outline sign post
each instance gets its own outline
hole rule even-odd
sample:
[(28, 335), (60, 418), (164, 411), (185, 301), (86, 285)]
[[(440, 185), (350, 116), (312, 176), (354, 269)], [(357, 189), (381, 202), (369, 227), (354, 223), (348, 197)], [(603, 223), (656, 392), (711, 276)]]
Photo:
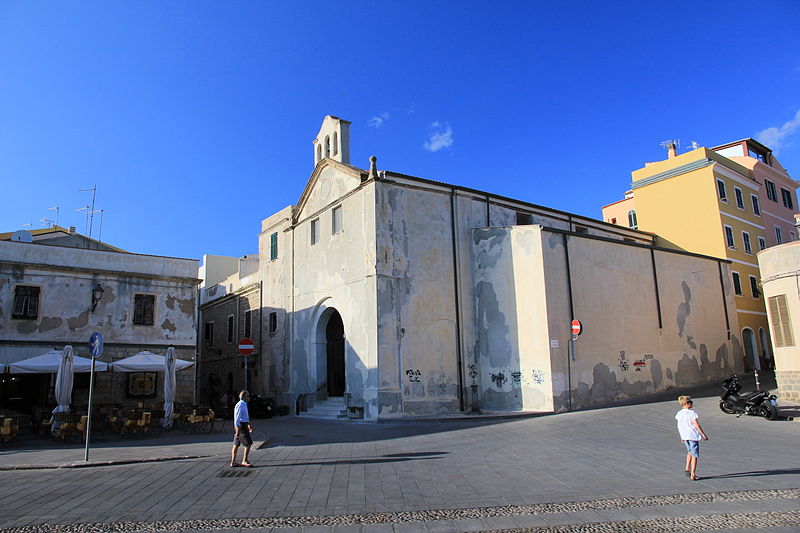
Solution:
[(84, 461), (88, 462), (89, 458), (89, 454), (91, 427), (92, 415), (93, 393), (95, 373), (95, 366), (96, 360), (101, 354), (103, 350), (103, 337), (99, 332), (95, 332), (90, 335), (91, 364), (90, 381), (87, 420)]
[(249, 338), (242, 338), (238, 344), (238, 350), (241, 355), (244, 356), (244, 389), (249, 391), (248, 376), (248, 358), (254, 351), (255, 346), (253, 340)]
[(571, 330), (572, 334), (570, 344), (570, 353), (572, 361), (576, 361), (576, 342), (578, 338), (582, 331), (582, 325), (580, 321), (574, 318), (571, 323)]

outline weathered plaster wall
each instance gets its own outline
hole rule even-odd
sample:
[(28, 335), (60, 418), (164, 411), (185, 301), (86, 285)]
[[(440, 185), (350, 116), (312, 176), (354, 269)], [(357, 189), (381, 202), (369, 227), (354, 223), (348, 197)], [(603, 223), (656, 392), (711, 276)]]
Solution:
[[(649, 249), (571, 236), (567, 236), (573, 313), (569, 312), (569, 294), (564, 235), (546, 231), (543, 236), (550, 338), (558, 341), (558, 348), (552, 348), (556, 410), (586, 407), (632, 396), (719, 379), (741, 368), (741, 345), (735, 334), (738, 329), (731, 290), (726, 281), (723, 296), (718, 261), (662, 251), (654, 251), (662, 320), (660, 329), (651, 254)], [(569, 361), (570, 322), (573, 317), (582, 321), (584, 329), (576, 345), (576, 361)], [(723, 298), (726, 300), (731, 337), (728, 341)], [(729, 274), (727, 263), (722, 263), (724, 280)]]
[(474, 292), (477, 368), (481, 407), (485, 411), (530, 410), (553, 411), (552, 386), (547, 331), (547, 308), (545, 299), (540, 226), (520, 226), (518, 227), (477, 229), (473, 231)]
[[(30, 342), (47, 343), (56, 346), (87, 343), (92, 331), (103, 332), (109, 351), (112, 344), (153, 345), (195, 345), (195, 318), (197, 261), (45, 246), (11, 242), (0, 242), (0, 338), (7, 343), (0, 354), (0, 362), (11, 362), (42, 353), (40, 348)], [(38, 317), (34, 319), (13, 319), (11, 315), (16, 285), (32, 285), (40, 288)], [(155, 294), (155, 322), (153, 326), (133, 325), (134, 294)], [(92, 289), (99, 284), (105, 290), (95, 310), (91, 310)]]
[[(290, 351), (292, 296), (292, 262), (293, 234), (290, 230), (292, 209), (290, 205), (262, 222), (262, 231), (259, 236), (259, 255), (260, 275), (263, 285), (261, 326), (263, 333), (261, 345), (262, 356), (259, 377), (260, 387), (268, 394), (275, 397), (277, 404), (291, 406), (294, 401), (291, 396), (291, 349)], [(274, 261), (270, 259), (270, 236), (274, 233), (278, 233), (278, 258)], [(270, 313), (275, 313), (276, 327), (274, 333), (269, 330)]]
[(450, 195), (442, 192), (421, 191), (379, 181), (376, 196), (378, 333), (381, 358), (379, 382), (381, 387), (379, 417), (408, 416), (457, 411), (460, 407), (457, 354), (458, 331), (456, 314)]
[[(311, 189), (295, 226), (278, 237), (289, 245), (276, 262), (284, 266), (268, 264), (267, 279), (276, 267), (284, 272), (285, 284), (273, 276), (265, 293), (272, 289), (277, 294), (289, 294), (290, 330), (286, 338), (291, 338), (289, 370), (284, 386), (286, 404), (294, 401), (298, 395), (312, 394), (326, 382), (325, 327), (333, 308), (341, 315), (345, 332), (346, 391), (351, 395), (351, 405), (364, 407), (366, 417), (375, 417), (377, 401), (377, 358), (375, 336), (376, 324), (374, 267), (375, 263), (374, 184), (362, 186), (360, 177), (331, 166), (322, 169)], [(342, 210), (342, 231), (334, 234), (332, 230), (332, 210), (340, 205)], [(319, 242), (311, 245), (311, 220), (319, 219)], [(279, 304), (279, 300), (268, 295), (267, 306)], [(268, 240), (262, 254), (269, 251)]]

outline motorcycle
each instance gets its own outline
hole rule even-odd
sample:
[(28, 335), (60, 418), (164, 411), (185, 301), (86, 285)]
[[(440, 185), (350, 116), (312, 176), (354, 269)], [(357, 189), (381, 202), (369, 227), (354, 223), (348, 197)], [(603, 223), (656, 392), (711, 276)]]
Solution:
[(721, 386), (723, 391), (719, 405), (721, 410), (725, 413), (730, 414), (760, 416), (768, 420), (774, 420), (778, 417), (776, 396), (766, 391), (756, 391), (739, 395), (742, 388), (738, 376), (735, 375), (723, 381)]

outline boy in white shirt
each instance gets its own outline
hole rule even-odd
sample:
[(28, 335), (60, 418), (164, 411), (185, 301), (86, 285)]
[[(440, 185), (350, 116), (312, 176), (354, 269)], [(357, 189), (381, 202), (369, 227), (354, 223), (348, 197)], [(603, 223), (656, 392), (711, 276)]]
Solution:
[(703, 431), (698, 421), (698, 416), (696, 412), (692, 410), (693, 404), (691, 397), (681, 395), (678, 400), (682, 408), (675, 416), (680, 437), (687, 450), (685, 471), (685, 475), (695, 481), (699, 479), (696, 475), (696, 471), (699, 454), (699, 440), (709, 440)]

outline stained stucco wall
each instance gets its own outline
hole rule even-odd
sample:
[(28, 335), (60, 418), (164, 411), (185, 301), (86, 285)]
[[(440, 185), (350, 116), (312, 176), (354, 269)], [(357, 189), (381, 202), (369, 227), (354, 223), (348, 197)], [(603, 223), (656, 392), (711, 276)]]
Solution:
[[(741, 368), (741, 346), (734, 333), (738, 330), (730, 285), (721, 286), (719, 261), (649, 249), (550, 231), (540, 227), (475, 229), (476, 310), (482, 408), (488, 410), (562, 410), (583, 408), (624, 398), (719, 379)], [(583, 331), (575, 346), (574, 361), (570, 352), (570, 322), (575, 317), (583, 323)], [(725, 303), (732, 335), (728, 341)], [(728, 264), (722, 263), (723, 279), (727, 280)], [(659, 302), (662, 320), (659, 328)]]
[(477, 367), (481, 409), (488, 411), (524, 410), (531, 411), (553, 411), (553, 398), (547, 325), (547, 313), (541, 243), (541, 229), (537, 225), (520, 227), (477, 229), (473, 231), (475, 278), (475, 318)]
[[(109, 357), (113, 357), (113, 344), (194, 346), (197, 261), (7, 242), (0, 242), (0, 336), (6, 344), (2, 349), (2, 362), (9, 362), (40, 354), (41, 350), (29, 342), (48, 343), (58, 346), (69, 343), (86, 344), (93, 330), (103, 332)], [(38, 318), (34, 320), (11, 319), (14, 296), (14, 287), (19, 284), (40, 287)], [(155, 324), (151, 326), (133, 324), (134, 294), (155, 294)], [(99, 284), (105, 289), (95, 311), (91, 310), (91, 290)]]
[[(377, 403), (377, 357), (375, 296), (376, 292), (375, 269), (375, 198), (374, 183), (362, 186), (360, 177), (329, 166), (321, 172), (309, 193), (309, 198), (290, 231), (295, 245), (285, 256), (293, 266), (293, 280), (283, 288), (271, 286), (278, 291), (291, 290), (290, 315), (291, 360), (286, 402), (293, 401), (300, 394), (314, 394), (327, 380), (325, 325), (334, 309), (341, 315), (345, 334), (345, 379), (351, 405), (364, 407), (366, 417), (374, 417)], [(342, 208), (342, 231), (334, 234), (332, 226), (332, 211), (338, 207)], [(319, 219), (319, 242), (311, 245), (311, 221)]]
[(377, 293), (378, 341), (380, 353), (379, 397), (378, 412), (382, 418), (404, 415), (409, 416), (458, 411), (460, 407), (457, 353), (458, 343), (451, 209), (451, 196), (442, 191), (422, 191), (384, 182), (378, 184), (376, 198), (377, 254)]
[[(543, 243), (550, 338), (558, 341), (559, 347), (551, 349), (556, 410), (586, 407), (626, 397), (716, 380), (742, 368), (741, 344), (736, 335), (738, 327), (729, 279), (729, 264), (711, 259), (583, 238), (571, 235), (566, 236), (544, 230)], [(575, 361), (571, 361), (569, 353), (570, 322), (574, 317), (583, 323), (583, 332), (576, 343)], [(571, 293), (573, 311), (570, 315), (569, 297)], [(569, 271), (570, 290), (567, 279), (567, 267)], [(661, 327), (658, 320), (660, 303)], [(720, 280), (720, 264), (724, 287)], [(728, 341), (728, 327), (732, 335)]]
[[(72, 345), (76, 355), (89, 356), (88, 340), (93, 331), (103, 333), (105, 348), (100, 360), (109, 362), (133, 355), (145, 349), (163, 355), (169, 345), (175, 345), (177, 358), (195, 360), (197, 278), (198, 262), (194, 260), (160, 257), (0, 241), (0, 362), (8, 363), (43, 354), (53, 348), (61, 349), (66, 344)], [(96, 402), (121, 404), (135, 401), (126, 397), (127, 373), (101, 373), (97, 375)], [(38, 315), (37, 319), (15, 319), (11, 317), (16, 285), (32, 285), (40, 288)], [(155, 295), (155, 325), (133, 325), (134, 295), (138, 293)], [(191, 403), (194, 398), (194, 368), (178, 373), (176, 393), (178, 402)], [(104, 291), (95, 311), (91, 310), (91, 290), (100, 284)], [(86, 404), (87, 392), (77, 386), (72, 396), (77, 405)], [(163, 375), (159, 373), (155, 398), (145, 401), (156, 402), (163, 398)]]

